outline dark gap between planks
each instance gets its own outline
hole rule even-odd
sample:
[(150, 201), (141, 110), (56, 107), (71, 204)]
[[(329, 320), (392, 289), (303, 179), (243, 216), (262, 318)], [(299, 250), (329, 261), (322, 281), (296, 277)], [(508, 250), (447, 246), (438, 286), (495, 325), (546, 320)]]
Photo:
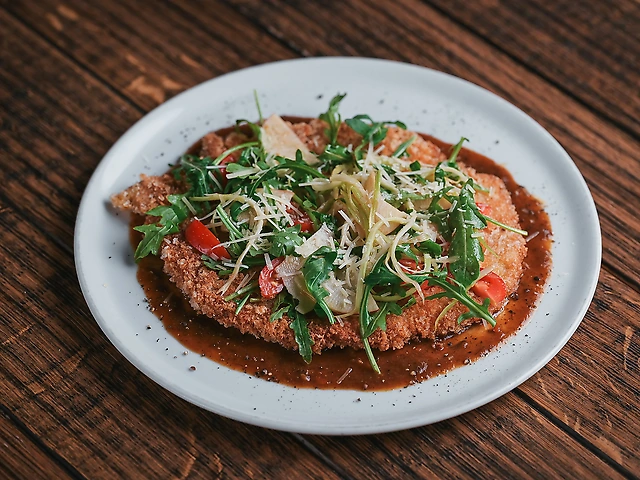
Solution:
[(607, 454), (573, 429), (540, 404), (539, 404), (519, 388), (512, 390), (516, 396), (536, 410), (548, 420), (572, 439), (581, 445), (589, 451), (601, 459), (617, 472), (628, 478), (634, 478), (635, 475), (613, 459)]
[(54, 450), (48, 447), (37, 434), (32, 431), (6, 406), (0, 403), (0, 412), (21, 432), (36, 446), (47, 456), (53, 460), (57, 464), (70, 475), (71, 478), (79, 480), (86, 480), (87, 477), (83, 475), (65, 459)]

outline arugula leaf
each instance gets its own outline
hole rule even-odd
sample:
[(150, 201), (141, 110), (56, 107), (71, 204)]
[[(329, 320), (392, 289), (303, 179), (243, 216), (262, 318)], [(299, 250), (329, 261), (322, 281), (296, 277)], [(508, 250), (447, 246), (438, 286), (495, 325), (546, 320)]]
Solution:
[(288, 312), (289, 308), (288, 306), (284, 306), (272, 311), (272, 313), (270, 316), (270, 322), (276, 321), (284, 316), (284, 314)]
[[(380, 129), (383, 125), (379, 123), (375, 123), (368, 115), (356, 115), (355, 117), (345, 120), (345, 123), (357, 133), (364, 137), (374, 133)], [(369, 123), (363, 121), (368, 119)]]
[(483, 218), (488, 222), (492, 223), (504, 229), (518, 234), (523, 236), (527, 236), (528, 232), (524, 230), (509, 226), (483, 214), (480, 214), (482, 218)]
[(304, 241), (300, 234), (300, 224), (292, 227), (288, 227), (283, 230), (278, 232), (272, 237), (272, 242), (268, 252), (274, 257), (280, 257), (293, 254), (297, 246), (302, 245)]
[[(398, 285), (401, 283), (401, 279), (394, 273), (389, 270), (384, 263), (386, 257), (382, 256), (374, 266), (369, 274), (364, 278), (365, 288), (365, 292), (367, 286), (372, 288), (377, 285), (383, 286)], [(366, 298), (362, 300), (365, 303)]]
[(227, 173), (241, 173), (234, 178), (242, 178), (250, 176), (256, 173), (254, 167), (242, 165), (238, 163), (229, 163), (226, 167)]
[(236, 300), (243, 295), (247, 294), (259, 289), (258, 281), (253, 281), (244, 287), (229, 295), (223, 298), (225, 301), (229, 301)]
[(369, 274), (364, 280), (365, 285), (359, 313), (360, 331), (361, 336), (367, 357), (373, 369), (379, 374), (380, 370), (370, 346), (368, 339), (378, 327), (386, 331), (386, 317), (388, 313), (394, 313), (398, 314), (402, 312), (402, 308), (393, 302), (387, 302), (372, 316), (368, 309), (368, 300), (374, 285), (395, 285), (401, 282), (400, 278), (388, 270), (384, 263), (385, 258), (383, 255), (376, 263)]
[[(265, 181), (276, 177), (279, 170), (292, 170), (288, 173), (295, 179), (302, 181), (306, 181), (309, 177), (316, 178), (325, 178), (325, 176), (316, 169), (308, 165), (301, 159), (293, 161), (276, 155), (275, 160), (280, 162), (279, 165), (274, 166), (264, 170), (252, 180), (247, 192), (247, 196), (253, 196), (258, 187), (262, 185)], [(290, 189), (290, 187), (285, 186), (285, 189)]]
[[(212, 165), (218, 165), (228, 156), (232, 153), (237, 151), (246, 149), (254, 153), (258, 152), (254, 149), (250, 150), (248, 149), (252, 147), (257, 147), (259, 152), (261, 149), (260, 142), (256, 141), (252, 141), (234, 146), (228, 149), (221, 154), (209, 163)], [(243, 120), (239, 122), (246, 122), (250, 125), (256, 125), (250, 122)], [(259, 133), (259, 127), (255, 126), (258, 130)], [(245, 151), (242, 152), (244, 155)]]
[(373, 317), (369, 312), (368, 306), (369, 302), (369, 296), (374, 285), (389, 285), (401, 282), (398, 276), (390, 272), (384, 263), (384, 254), (376, 263), (364, 280), (364, 290), (362, 294), (362, 300), (360, 304), (360, 337), (364, 346), (364, 350), (371, 366), (376, 373), (380, 373), (380, 367), (379, 367), (368, 340), (372, 333), (379, 327), (387, 329), (387, 316), (382, 309), (387, 310), (386, 303)]
[(374, 145), (383, 140), (386, 136), (387, 130), (386, 125), (395, 125), (403, 129), (406, 129), (406, 125), (399, 121), (388, 121), (376, 122), (368, 115), (360, 114), (344, 121), (352, 128), (352, 129), (369, 141), (373, 141)]
[(147, 215), (157, 216), (161, 218), (156, 224), (147, 224), (134, 227), (134, 230), (144, 233), (144, 237), (137, 247), (134, 256), (136, 262), (150, 254), (157, 255), (162, 241), (166, 235), (178, 233), (180, 223), (188, 217), (188, 211), (183, 201), (184, 195), (170, 195), (167, 197), (171, 205), (169, 206), (158, 206), (148, 211)]
[(407, 244), (399, 244), (397, 248), (396, 249), (396, 259), (399, 255), (400, 257), (404, 256), (409, 258), (413, 260), (417, 263), (421, 262), (420, 261), (417, 256), (411, 249), (411, 245)]
[[(276, 167), (272, 167), (272, 170), (276, 170), (287, 169), (293, 170), (293, 174), (297, 173), (295, 172), (301, 173), (314, 178), (325, 178), (325, 176), (316, 169), (308, 165), (301, 159), (294, 161), (285, 160), (285, 161)], [(306, 176), (302, 178), (306, 180)]]
[(242, 207), (245, 207), (249, 205), (236, 201), (235, 201), (229, 205), (229, 211), (230, 215), (234, 222), (237, 222), (239, 218), (239, 215), (246, 209)]
[(447, 280), (447, 274), (446, 269), (428, 276), (428, 286), (437, 286), (443, 289), (443, 292), (437, 293), (426, 298), (430, 300), (444, 297), (454, 299), (458, 301), (469, 309), (469, 311), (459, 316), (458, 323), (460, 323), (466, 319), (476, 317), (486, 320), (492, 326), (496, 325), (495, 320), (488, 310), (490, 302), (488, 298), (481, 304), (476, 303), (469, 295), (464, 285), (454, 279)]
[(311, 347), (314, 343), (309, 333), (307, 322), (305, 316), (301, 314), (292, 306), (288, 310), (288, 315), (292, 320), (289, 325), (294, 332), (294, 336), (299, 349), (300, 354), (306, 363), (310, 363), (312, 358), (312, 351)]
[(189, 212), (184, 202), (183, 201), (184, 195), (177, 194), (173, 194), (166, 197), (170, 203), (170, 206), (158, 206), (145, 213), (148, 215), (157, 216), (161, 217), (159, 223), (166, 225), (171, 223), (178, 224), (188, 217)]
[(448, 256), (455, 259), (450, 265), (450, 271), (457, 282), (468, 288), (478, 279), (480, 271), (480, 262), (485, 259), (480, 241), (474, 235), (478, 229), (486, 227), (486, 222), (479, 212), (474, 200), (471, 179), (465, 183), (461, 190), (454, 209), (449, 215), (449, 226), (454, 233), (450, 244)]
[(273, 322), (287, 315), (290, 319), (289, 326), (294, 332), (294, 337), (298, 346), (299, 353), (306, 363), (310, 363), (312, 359), (312, 351), (311, 347), (314, 343), (309, 332), (306, 317), (298, 312), (295, 307), (296, 302), (291, 295), (284, 291), (279, 294), (275, 298), (269, 321)]
[(464, 142), (470, 140), (466, 139), (468, 138), (462, 137), (459, 142), (455, 145), (451, 153), (449, 158), (446, 162), (446, 165), (450, 167), (455, 168), (457, 169), (458, 167), (456, 160)]
[[(444, 198), (449, 201), (453, 201), (453, 197), (449, 196), (448, 193), (452, 187), (448, 187), (444, 186), (444, 180), (442, 181), (443, 187), (433, 195), (428, 210), (430, 216), (429, 220), (436, 225), (438, 232), (445, 240), (450, 241), (453, 232), (449, 225), (448, 220), (449, 212), (439, 205), (439, 201)], [(445, 172), (438, 166), (435, 171), (436, 177), (437, 177), (439, 171), (443, 173)]]
[(326, 316), (331, 324), (335, 323), (335, 319), (331, 310), (324, 300), (329, 294), (326, 289), (322, 287), (322, 283), (328, 279), (329, 273), (333, 268), (333, 263), (337, 257), (337, 252), (327, 247), (321, 247), (308, 257), (303, 266), (302, 271), (307, 289), (315, 299), (318, 307)]
[(392, 121), (374, 122), (369, 115), (357, 115), (352, 118), (345, 120), (346, 124), (363, 137), (362, 143), (354, 150), (354, 156), (357, 160), (361, 160), (363, 157), (363, 150), (371, 143), (375, 146), (385, 138), (388, 131), (386, 125), (393, 124), (403, 129), (406, 129), (406, 125), (399, 121)]
[(208, 268), (215, 271), (219, 276), (223, 276), (231, 274), (233, 270), (221, 264), (218, 260), (214, 260), (214, 259), (204, 254), (200, 257), (204, 265)]
[[(396, 149), (391, 156), (394, 157), (400, 158), (404, 156), (408, 156), (409, 155), (407, 151), (410, 145), (415, 141), (416, 137), (415, 134), (408, 139), (399, 145)], [(411, 165), (411, 169), (414, 170), (414, 163), (414, 161)], [(420, 170), (420, 165), (418, 161), (418, 167), (416, 170)]]
[(324, 121), (330, 126), (326, 131), (326, 133), (329, 138), (329, 145), (337, 145), (337, 136), (339, 128), (341, 124), (341, 116), (338, 111), (339, 104), (347, 94), (338, 94), (333, 97), (329, 104), (328, 110), (319, 116), (319, 119)]
[[(222, 207), (221, 205), (218, 205), (215, 210), (224, 226), (229, 232), (229, 236), (230, 240), (238, 240), (244, 237), (242, 233), (238, 228), (233, 221)], [(232, 243), (227, 246), (227, 250), (234, 256), (239, 256), (244, 248), (244, 242), (239, 243)]]
[(185, 155), (181, 157), (179, 166), (174, 171), (174, 176), (180, 179), (182, 175), (189, 186), (189, 190), (185, 195), (189, 197), (200, 197), (214, 192), (213, 181), (209, 175), (209, 170), (206, 168), (213, 163), (210, 157), (202, 158), (192, 155)]
[(351, 152), (348, 148), (340, 145), (334, 145), (329, 144), (325, 148), (319, 158), (323, 163), (323, 169), (329, 170), (338, 165), (352, 162), (353, 157)]
[(429, 255), (433, 258), (440, 258), (442, 255), (442, 246), (431, 240), (426, 240), (415, 245), (418, 250)]
[[(293, 198), (309, 217), (313, 224), (315, 230), (319, 229), (324, 222), (332, 231), (335, 231), (337, 227), (337, 223), (336, 218), (332, 215), (318, 212), (317, 198), (315, 202), (310, 200), (303, 200), (296, 195)], [(315, 195), (315, 191), (311, 190), (306, 192)]]
[[(392, 271), (388, 269), (384, 261), (385, 257), (383, 256), (376, 264), (369, 274), (364, 278), (365, 288), (368, 286), (372, 288), (377, 285), (382, 286), (398, 286), (404, 281)], [(424, 282), (429, 276), (429, 274), (407, 274), (407, 277), (418, 283)]]
[(134, 257), (136, 261), (140, 260), (150, 254), (157, 255), (162, 241), (165, 236), (173, 233), (177, 233), (179, 230), (171, 225), (149, 224), (134, 227), (134, 230), (144, 233), (144, 238), (138, 245), (135, 252)]
[(322, 225), (322, 224), (326, 224), (330, 230), (335, 231), (337, 227), (337, 223), (336, 219), (333, 215), (320, 213), (318, 212), (313, 212), (313, 215), (310, 214), (315, 230), (319, 229)]
[[(240, 154), (236, 163), (246, 166), (256, 165), (262, 168), (267, 168), (266, 164), (264, 164), (264, 160), (266, 157), (266, 153), (262, 147), (256, 141), (256, 144), (247, 146), (242, 150)], [(254, 126), (259, 129), (261, 127)]]
[(252, 293), (250, 292), (245, 295), (242, 299), (236, 299), (237, 306), (235, 311), (234, 314), (237, 315), (242, 309), (246, 303), (250, 298)]
[(274, 300), (274, 303), (272, 307), (272, 312), (270, 316), (270, 323), (281, 318), (286, 314), (290, 307), (294, 302), (292, 297), (285, 291), (283, 291), (278, 294)]
[(447, 176), (447, 172), (444, 171), (442, 167), (443, 164), (446, 164), (446, 162), (442, 162), (435, 166), (436, 167), (434, 171), (434, 180), (440, 184), (443, 188), (445, 185), (445, 180)]

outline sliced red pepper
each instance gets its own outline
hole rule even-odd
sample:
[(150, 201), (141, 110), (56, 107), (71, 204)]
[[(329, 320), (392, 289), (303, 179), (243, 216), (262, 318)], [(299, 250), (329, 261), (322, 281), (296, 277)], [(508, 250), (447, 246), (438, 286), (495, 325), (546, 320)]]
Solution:
[(268, 299), (274, 299), (284, 288), (284, 284), (282, 279), (274, 269), (284, 261), (284, 257), (280, 257), (271, 260), (271, 266), (267, 265), (263, 268), (259, 276), (259, 285), (262, 297)]
[(490, 272), (475, 283), (471, 288), (472, 292), (483, 299), (489, 298), (491, 306), (499, 305), (506, 298), (507, 294), (506, 286), (502, 278), (494, 272)]
[(225, 186), (227, 182), (227, 170), (225, 166), (230, 163), (234, 163), (235, 159), (230, 155), (228, 155), (219, 162), (219, 165), (223, 167), (218, 169), (218, 171), (220, 174), (222, 185)]
[(491, 214), (491, 209), (492, 211), (491, 205), (484, 203), (478, 203), (477, 201), (476, 205), (481, 214), (487, 216)]
[(231, 258), (228, 252), (218, 239), (203, 223), (196, 219), (193, 219), (186, 228), (184, 234), (188, 243), (202, 253), (214, 258), (222, 258), (229, 259)]
[(405, 271), (409, 271), (410, 273), (421, 270), (425, 267), (422, 263), (418, 264), (415, 260), (407, 258), (403, 258), (397, 261), (401, 264), (401, 265)]
[(294, 225), (300, 225), (301, 232), (310, 233), (313, 229), (313, 224), (311, 219), (307, 213), (297, 208), (287, 207), (287, 212), (292, 219)]

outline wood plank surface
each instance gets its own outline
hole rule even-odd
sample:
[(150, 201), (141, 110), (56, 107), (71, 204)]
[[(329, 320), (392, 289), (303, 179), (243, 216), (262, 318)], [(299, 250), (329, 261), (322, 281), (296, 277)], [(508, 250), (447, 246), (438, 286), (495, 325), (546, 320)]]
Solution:
[(61, 466), (51, 455), (52, 451), (43, 448), (39, 441), (33, 439), (33, 435), (22, 427), (21, 423), (12, 414), (2, 411), (0, 406), (0, 478), (42, 478), (49, 477), (61, 480), (74, 478), (72, 474)]
[[(471, 5), (435, 0), (316, 2), (238, 0), (205, 2), (82, 2), (78, 0), (2, 2), (0, 65), (0, 185), (0, 376), (0, 476), (23, 478), (280, 478), (451, 477), (574, 478), (639, 478), (640, 466), (640, 259), (639, 180), (638, 73), (640, 18), (637, 2), (598, 3), (485, 1)], [(458, 75), (499, 94), (534, 117), (562, 143), (579, 166), (596, 200), (603, 231), (604, 265), (595, 299), (578, 331), (553, 361), (513, 392), (473, 412), (439, 424), (391, 434), (347, 438), (287, 434), (244, 425), (201, 410), (163, 390), (131, 366), (106, 339), (88, 311), (76, 281), (73, 260), (73, 226), (80, 197), (94, 168), (115, 140), (145, 112), (183, 90), (212, 77), (247, 66), (304, 55), (352, 55), (380, 57), (415, 63)]]
[[(402, 432), (367, 437), (314, 437), (309, 439), (322, 451), (329, 452), (330, 459), (355, 476), (365, 478), (378, 476), (382, 478), (475, 478), (489, 476), (495, 478), (590, 478), (592, 472), (596, 472), (603, 478), (624, 478), (624, 474), (612, 470), (590, 451), (583, 450), (576, 457), (570, 437), (528, 405), (515, 401), (517, 397), (510, 395), (505, 396), (471, 413), (434, 425)], [(390, 460), (400, 458), (400, 463)], [(568, 445), (572, 453), (565, 450)], [(549, 461), (552, 451), (553, 461)]]
[(90, 68), (95, 75), (144, 110), (149, 110), (183, 90), (220, 74), (261, 63), (267, 58), (272, 61), (294, 57), (294, 53), (244, 19), (236, 12), (220, 1), (207, 2), (211, 17), (204, 20), (198, 10), (191, 14), (185, 14), (180, 8), (165, 4), (153, 9), (144, 1), (118, 2), (97, 2), (67, 1), (62, 5), (56, 0), (6, 3), (5, 7), (82, 65)]
[(606, 268), (602, 270), (596, 296), (580, 327), (568, 343), (550, 363), (530, 380), (518, 388), (520, 392), (591, 443), (617, 463), (623, 465), (628, 472), (640, 472), (640, 457), (638, 447), (640, 443), (640, 380), (640, 296), (636, 290), (618, 279), (611, 271)]
[(638, 28), (634, 32), (626, 18), (640, 18), (640, 3), (631, 0), (611, 2), (576, 2), (568, 0), (558, 1), (526, 2), (493, 1), (473, 2), (430, 0), (431, 4), (486, 40), (530, 68), (533, 72), (575, 99), (588, 106), (617, 126), (640, 139), (640, 71), (637, 67), (640, 62), (640, 54)]

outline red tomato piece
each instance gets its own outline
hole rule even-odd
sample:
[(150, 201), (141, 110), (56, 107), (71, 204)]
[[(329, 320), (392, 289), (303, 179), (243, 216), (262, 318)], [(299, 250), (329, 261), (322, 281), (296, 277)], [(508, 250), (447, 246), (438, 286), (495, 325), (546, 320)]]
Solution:
[(405, 271), (416, 272), (414, 271), (422, 270), (424, 267), (423, 263), (417, 264), (415, 260), (406, 258), (403, 258), (397, 261), (401, 264), (401, 265)]
[(485, 203), (476, 203), (476, 205), (481, 214), (487, 216), (491, 214), (491, 210), (492, 210), (490, 205)]
[(222, 185), (225, 186), (227, 182), (227, 177), (226, 179), (227, 171), (225, 165), (235, 162), (235, 159), (230, 155), (222, 159), (219, 163), (222, 167), (218, 171), (220, 174), (222, 182)]
[(313, 224), (309, 215), (305, 212), (297, 208), (287, 207), (287, 212), (291, 217), (295, 225), (300, 225), (301, 232), (307, 233), (312, 232), (313, 228)]
[(471, 287), (471, 291), (483, 299), (483, 300), (488, 297), (492, 306), (499, 304), (506, 298), (507, 293), (506, 286), (502, 278), (493, 272), (491, 272), (480, 279)]
[(259, 285), (262, 297), (268, 299), (272, 299), (285, 288), (282, 278), (278, 276), (275, 268), (284, 261), (284, 257), (280, 257), (271, 260), (271, 268), (268, 264), (263, 268), (259, 276)]
[(231, 258), (228, 252), (218, 239), (203, 223), (196, 219), (193, 219), (186, 228), (184, 234), (188, 243), (202, 253), (211, 257), (229, 259)]

